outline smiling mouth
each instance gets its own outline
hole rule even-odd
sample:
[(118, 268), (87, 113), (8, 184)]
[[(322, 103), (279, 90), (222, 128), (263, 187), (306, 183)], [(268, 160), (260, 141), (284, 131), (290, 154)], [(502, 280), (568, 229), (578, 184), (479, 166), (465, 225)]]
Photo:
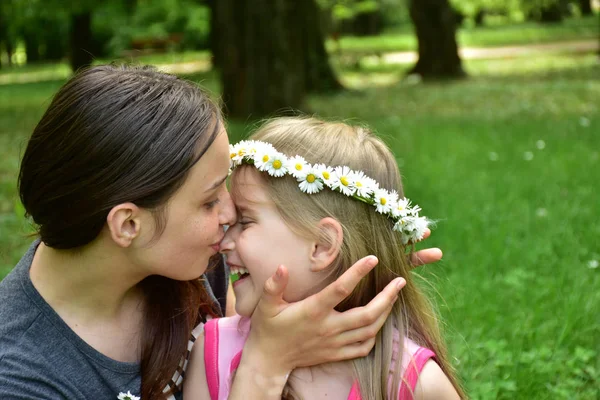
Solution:
[(249, 276), (250, 275), (248, 270), (244, 267), (234, 266), (230, 266), (230, 275), (232, 284), (236, 282)]

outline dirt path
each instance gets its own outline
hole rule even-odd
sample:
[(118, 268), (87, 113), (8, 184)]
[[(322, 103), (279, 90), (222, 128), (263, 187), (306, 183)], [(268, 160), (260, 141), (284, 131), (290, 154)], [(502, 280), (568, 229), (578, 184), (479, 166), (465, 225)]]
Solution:
[[(537, 44), (483, 48), (470, 48), (468, 47), (459, 49), (462, 60), (481, 59), (489, 59), (510, 58), (525, 57), (544, 54), (571, 53), (580, 53), (597, 51), (599, 47), (598, 40), (584, 40), (580, 41), (554, 42), (553, 43)], [(391, 64), (399, 64), (412, 63), (417, 61), (417, 52), (401, 52), (385, 53), (382, 57), (383, 62)]]

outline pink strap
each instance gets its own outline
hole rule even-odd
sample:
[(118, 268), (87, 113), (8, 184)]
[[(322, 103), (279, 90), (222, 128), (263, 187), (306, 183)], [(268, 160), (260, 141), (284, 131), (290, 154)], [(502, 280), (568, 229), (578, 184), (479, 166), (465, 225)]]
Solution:
[(421, 347), (416, 352), (406, 369), (399, 393), (399, 399), (413, 399), (413, 396), (419, 376), (426, 362), (435, 357), (435, 353), (429, 349)]
[(209, 392), (211, 400), (218, 400), (219, 386), (219, 375), (218, 368), (219, 338), (218, 319), (212, 319), (204, 325), (205, 332), (204, 341), (204, 358), (206, 375)]
[[(419, 376), (426, 362), (435, 357), (435, 353), (429, 349), (425, 348), (419, 348), (413, 357), (408, 366), (403, 377), (398, 398), (400, 400), (407, 400), (414, 399), (414, 393)], [(355, 381), (351, 389), (348, 400), (361, 400), (360, 392), (357, 381)]]
[(348, 400), (361, 400), (360, 392), (357, 381), (355, 381), (352, 387), (349, 395)]
[(232, 374), (238, 368), (241, 361), (242, 353), (242, 351), (241, 351), (237, 353), (232, 360), (230, 366), (230, 374)]

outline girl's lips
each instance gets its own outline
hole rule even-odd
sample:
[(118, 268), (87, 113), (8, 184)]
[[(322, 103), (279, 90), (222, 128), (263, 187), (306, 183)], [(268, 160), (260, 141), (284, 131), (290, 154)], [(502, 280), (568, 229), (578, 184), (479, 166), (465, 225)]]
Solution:
[(233, 282), (232, 286), (235, 287), (239, 285), (242, 281), (247, 280), (245, 279), (249, 277), (249, 275), (246, 275)]
[(219, 252), (220, 250), (220, 246), (218, 243), (216, 244), (211, 245), (211, 247), (215, 252)]

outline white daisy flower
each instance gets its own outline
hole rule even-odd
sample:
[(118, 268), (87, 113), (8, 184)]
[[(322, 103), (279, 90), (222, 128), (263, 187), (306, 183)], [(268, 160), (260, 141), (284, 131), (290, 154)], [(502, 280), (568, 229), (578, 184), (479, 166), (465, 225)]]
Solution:
[(410, 215), (414, 217), (419, 217), (419, 212), (421, 211), (421, 207), (415, 204), (416, 205), (410, 205), (408, 215)]
[(407, 198), (397, 199), (396, 207), (394, 207), (391, 211), (392, 215), (394, 218), (405, 217), (409, 215), (410, 207), (410, 202)]
[(418, 217), (408, 216), (403, 218), (395, 224), (393, 229), (402, 233), (402, 238), (403, 244), (407, 244), (409, 241), (414, 243), (422, 239), (428, 226), (429, 222), (425, 217)]
[(287, 168), (289, 172), (294, 178), (298, 179), (305, 178), (307, 171), (311, 166), (306, 162), (304, 158), (298, 155), (295, 156), (288, 159)]
[(239, 144), (229, 146), (230, 152), (230, 165), (232, 168), (241, 164), (243, 156), (245, 155), (245, 150), (242, 144), (243, 143), (237, 143)]
[(354, 172), (353, 179), (356, 190), (356, 194), (361, 197), (367, 198), (371, 194), (377, 189), (374, 180), (365, 175), (363, 171)]
[(308, 169), (307, 168), (306, 173), (303, 177), (297, 180), (300, 182), (299, 187), (302, 192), (310, 194), (318, 193), (322, 190), (324, 186), (323, 181), (319, 177), (319, 171), (312, 167)]
[(247, 155), (251, 156), (257, 153), (261, 150), (264, 149), (268, 149), (272, 152), (276, 151), (275, 150), (270, 144), (262, 142), (259, 142), (251, 140), (252, 141), (243, 141), (245, 142), (245, 146), (247, 150)]
[(376, 211), (382, 214), (387, 214), (391, 211), (393, 203), (392, 202), (392, 198), (390, 194), (387, 190), (383, 189), (378, 189), (373, 192), (374, 202), (374, 206), (376, 207)]
[(140, 397), (136, 396), (135, 396), (128, 391), (127, 393), (120, 392), (117, 398), (119, 400), (140, 400)]
[(254, 166), (261, 171), (266, 171), (267, 165), (272, 159), (273, 155), (275, 152), (270, 149), (266, 147), (262, 147), (256, 150), (258, 151), (253, 155), (254, 162)]
[(287, 158), (284, 154), (280, 153), (274, 153), (270, 158), (268, 162), (264, 164), (264, 170), (268, 172), (269, 175), (276, 177), (281, 177), (285, 175), (288, 171), (286, 167), (287, 162)]
[(353, 171), (349, 167), (345, 166), (339, 166), (334, 169), (332, 176), (332, 182), (330, 187), (334, 190), (338, 190), (347, 196), (352, 196), (356, 191), (353, 180)]
[(332, 167), (327, 166), (323, 164), (318, 164), (313, 167), (313, 168), (318, 171), (320, 177), (323, 181), (325, 185), (331, 188), (332, 180), (334, 171)]

